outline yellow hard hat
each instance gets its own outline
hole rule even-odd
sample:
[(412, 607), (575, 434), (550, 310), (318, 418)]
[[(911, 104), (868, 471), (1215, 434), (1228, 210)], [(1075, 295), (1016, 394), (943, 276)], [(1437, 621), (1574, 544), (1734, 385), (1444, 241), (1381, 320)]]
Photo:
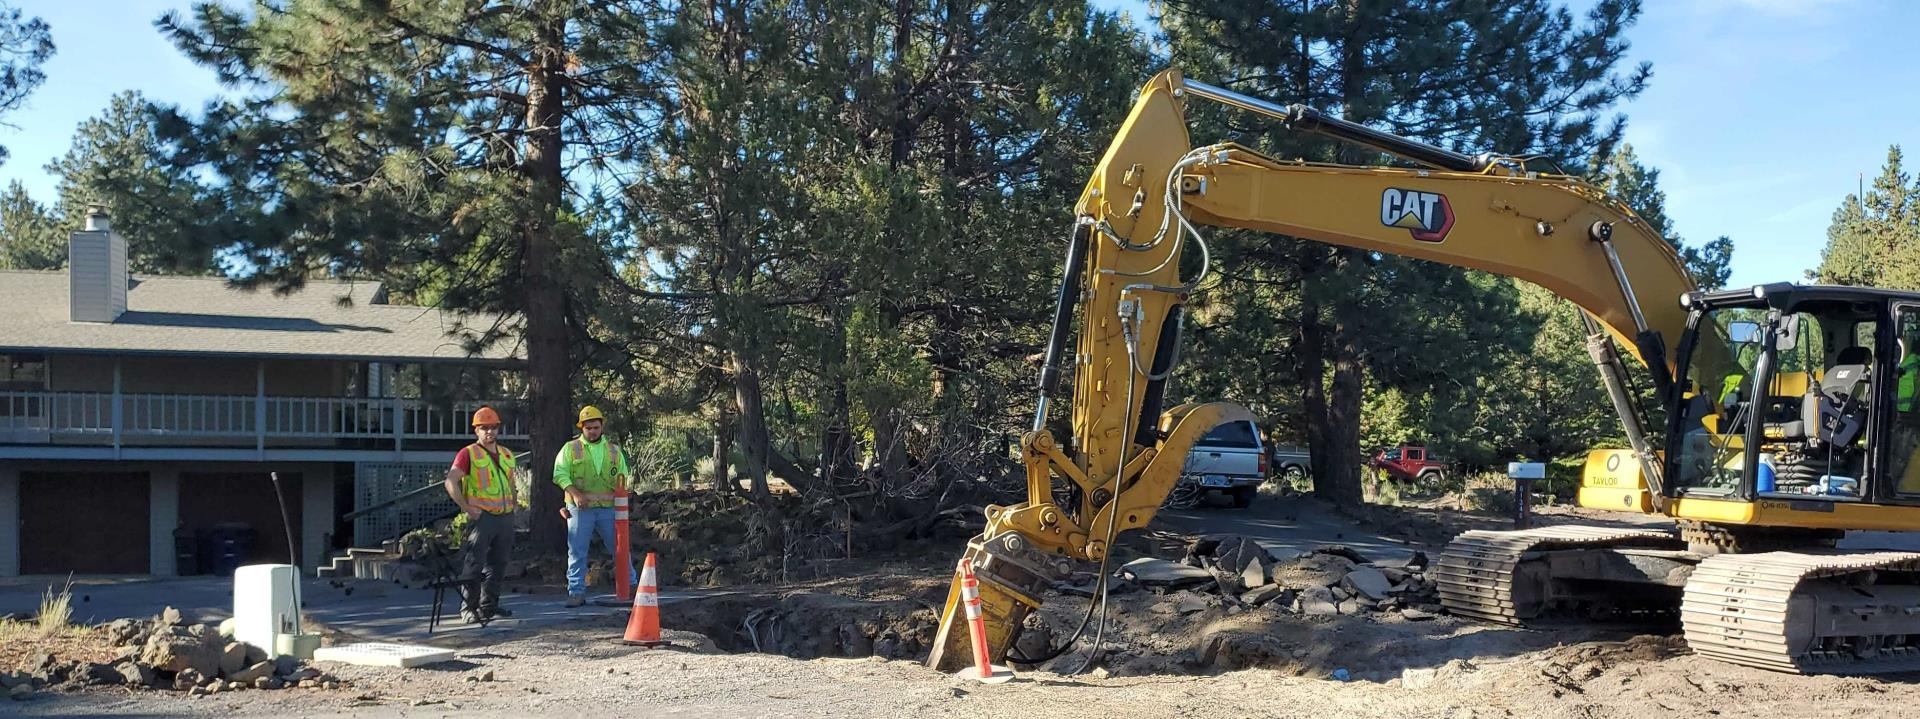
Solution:
[(601, 412), (597, 407), (590, 405), (586, 405), (580, 410), (576, 424), (577, 428), (582, 427), (585, 422), (592, 420), (600, 420), (604, 422), (605, 418)]

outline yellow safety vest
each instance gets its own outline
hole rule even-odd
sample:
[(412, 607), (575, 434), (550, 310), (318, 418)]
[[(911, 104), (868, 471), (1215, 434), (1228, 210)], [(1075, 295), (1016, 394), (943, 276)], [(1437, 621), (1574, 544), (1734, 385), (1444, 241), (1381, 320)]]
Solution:
[[(586, 502), (586, 508), (610, 508), (615, 506), (615, 500), (625, 494), (624, 478), (618, 473), (621, 457), (619, 448), (609, 440), (602, 440), (606, 447), (607, 459), (604, 469), (595, 466), (589, 453), (589, 447), (582, 438), (576, 437), (568, 443), (563, 451), (563, 455), (573, 487), (579, 489)], [(573, 504), (570, 496), (567, 503)]]
[(463, 490), (469, 505), (491, 514), (505, 514), (514, 511), (514, 497), (511, 473), (515, 466), (513, 454), (503, 448), (495, 449), (500, 462), (495, 463), (488, 451), (476, 442), (463, 450), (468, 453), (469, 469), (463, 481)]

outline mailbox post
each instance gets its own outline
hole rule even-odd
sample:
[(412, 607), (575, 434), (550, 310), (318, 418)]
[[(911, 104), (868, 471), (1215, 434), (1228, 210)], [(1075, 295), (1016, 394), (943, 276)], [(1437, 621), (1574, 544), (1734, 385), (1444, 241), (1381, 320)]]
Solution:
[(1544, 479), (1544, 463), (1522, 462), (1509, 462), (1506, 474), (1515, 482), (1515, 506), (1514, 525), (1516, 529), (1528, 529), (1530, 518), (1530, 481)]

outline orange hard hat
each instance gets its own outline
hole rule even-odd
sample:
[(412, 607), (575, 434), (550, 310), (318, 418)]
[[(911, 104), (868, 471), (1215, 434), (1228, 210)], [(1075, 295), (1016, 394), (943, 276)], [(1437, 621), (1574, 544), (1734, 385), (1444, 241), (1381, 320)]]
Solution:
[(484, 425), (500, 425), (502, 422), (497, 412), (490, 407), (482, 406), (473, 414), (471, 425), (476, 427)]

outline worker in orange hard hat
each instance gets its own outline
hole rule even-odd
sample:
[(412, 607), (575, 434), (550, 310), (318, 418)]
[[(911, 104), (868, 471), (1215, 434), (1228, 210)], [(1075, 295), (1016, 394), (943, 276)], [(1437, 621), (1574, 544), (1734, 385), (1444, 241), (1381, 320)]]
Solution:
[(473, 415), (471, 424), (477, 441), (458, 452), (445, 477), (445, 486), (449, 495), (469, 520), (465, 544), (464, 579), (482, 578), (477, 590), (463, 593), (462, 617), (470, 623), (513, 615), (510, 611), (499, 606), (500, 586), (512, 548), (514, 529), (513, 513), (518, 504), (512, 476), (516, 461), (512, 452), (497, 443), (503, 425), (499, 415), (492, 407), (482, 406)]
[[(628, 466), (621, 449), (604, 437), (605, 419), (598, 407), (590, 405), (581, 408), (576, 425), (581, 434), (562, 447), (553, 464), (553, 480), (565, 493), (567, 506), (564, 512), (568, 526), (568, 553), (567, 576), (569, 596), (566, 607), (578, 607), (585, 603), (586, 577), (592, 540), (597, 534), (608, 551), (617, 557), (615, 500), (628, 492)], [(638, 579), (629, 556), (627, 577)]]

